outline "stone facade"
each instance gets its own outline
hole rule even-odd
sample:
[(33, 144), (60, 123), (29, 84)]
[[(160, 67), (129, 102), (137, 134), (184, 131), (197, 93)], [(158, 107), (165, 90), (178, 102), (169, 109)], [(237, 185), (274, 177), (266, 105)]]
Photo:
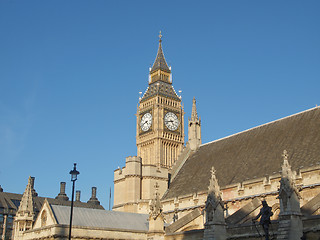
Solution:
[(153, 198), (154, 192), (154, 186), (156, 182), (159, 184), (159, 192), (161, 196), (167, 190), (169, 178), (169, 170), (176, 161), (184, 146), (184, 113), (180, 98), (176, 93), (172, 85), (171, 71), (165, 60), (160, 39), (158, 52), (153, 66), (150, 70), (149, 77), (149, 85), (146, 91), (139, 101), (137, 112), (136, 132), (137, 156), (129, 157), (126, 159), (125, 168), (114, 170), (114, 202), (113, 209), (119, 211), (124, 211), (140, 213), (148, 213), (148, 201)]

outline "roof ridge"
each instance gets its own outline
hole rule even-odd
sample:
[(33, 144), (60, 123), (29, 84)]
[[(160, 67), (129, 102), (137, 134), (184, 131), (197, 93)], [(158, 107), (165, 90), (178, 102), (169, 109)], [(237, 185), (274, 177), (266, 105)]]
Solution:
[(299, 112), (282, 118), (268, 122), (258, 126), (253, 127), (237, 133), (235, 133), (231, 135), (218, 139), (200, 145), (200, 147), (216, 142), (227, 139), (246, 132), (263, 127), (264, 126), (272, 124), (276, 122), (278, 122), (286, 119), (289, 118), (293, 117), (300, 114), (314, 110), (318, 108), (320, 108), (320, 106), (316, 106), (316, 107)]

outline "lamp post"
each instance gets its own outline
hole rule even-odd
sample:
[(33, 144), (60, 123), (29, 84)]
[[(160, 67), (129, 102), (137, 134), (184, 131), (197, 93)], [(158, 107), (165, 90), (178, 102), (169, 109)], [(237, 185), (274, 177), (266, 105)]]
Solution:
[(77, 175), (81, 174), (80, 173), (80, 172), (76, 170), (76, 163), (74, 163), (74, 168), (69, 173), (71, 176), (71, 180), (73, 184), (72, 185), (72, 191), (71, 208), (70, 217), (69, 234), (69, 240), (71, 240), (71, 236), (72, 222), (73, 210), (74, 194), (75, 182), (77, 179)]

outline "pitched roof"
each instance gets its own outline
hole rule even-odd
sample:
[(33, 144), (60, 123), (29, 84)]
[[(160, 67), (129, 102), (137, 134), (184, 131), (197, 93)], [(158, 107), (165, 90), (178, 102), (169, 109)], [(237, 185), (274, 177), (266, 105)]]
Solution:
[[(98, 209), (94, 209), (74, 207), (73, 212), (73, 226), (88, 227), (100, 228), (128, 230), (135, 231), (133, 232), (139, 231), (148, 232), (148, 214), (144, 214), (130, 213), (113, 211), (109, 211)], [(70, 217), (70, 207), (64, 206), (55, 205), (51, 205), (51, 207), (57, 220), (58, 224), (65, 225), (69, 225)]]
[[(22, 194), (18, 194), (5, 192), (0, 192), (0, 213), (5, 212), (7, 212), (11, 214), (15, 214), (19, 207), (21, 199), (22, 199)], [(34, 209), (34, 210), (37, 215), (42, 206), (45, 199), (47, 199), (50, 204), (69, 206), (71, 205), (71, 201), (67, 201), (58, 199), (39, 197), (40, 196), (35, 196), (33, 197)], [(98, 205), (82, 202), (75, 201), (74, 206), (85, 208), (87, 208), (104, 209), (102, 205)]]
[(162, 70), (169, 73), (171, 72), (170, 69), (167, 64), (165, 59), (164, 54), (162, 49), (161, 38), (160, 38), (159, 42), (159, 46), (156, 58), (152, 67), (150, 71), (150, 73), (152, 73), (160, 69), (161, 70)]
[(160, 95), (171, 98), (178, 101), (182, 101), (181, 100), (176, 93), (172, 85), (168, 83), (161, 81), (156, 81), (158, 82), (151, 83), (148, 87), (145, 93), (141, 99), (140, 102), (144, 101), (156, 95)]
[(16, 194), (12, 193), (0, 192), (0, 213), (4, 213), (3, 212), (10, 214), (15, 214), (20, 204), (21, 198), (22, 198), (22, 194)]
[(192, 194), (198, 192), (207, 191), (210, 177), (210, 170), (213, 165), (215, 167), (219, 184), (222, 188), (228, 185), (242, 182), (249, 179), (260, 178), (277, 173), (281, 170), (283, 159), (281, 155), (283, 150), (287, 150), (289, 155), (289, 161), (293, 170), (314, 165), (320, 165), (320, 106), (306, 111), (272, 122), (262, 125), (240, 133), (205, 144), (201, 145), (199, 149), (188, 158), (172, 182), (163, 199), (168, 199), (180, 196)]

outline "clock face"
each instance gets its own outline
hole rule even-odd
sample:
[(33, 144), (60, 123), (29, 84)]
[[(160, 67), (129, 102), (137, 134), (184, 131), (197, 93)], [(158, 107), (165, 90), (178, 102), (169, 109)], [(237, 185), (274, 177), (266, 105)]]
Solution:
[(167, 113), (166, 114), (164, 118), (165, 124), (165, 125), (169, 130), (174, 131), (178, 129), (179, 124), (179, 120), (176, 114), (172, 113), (173, 112), (169, 112)]
[(152, 122), (152, 115), (150, 113), (146, 113), (146, 115), (145, 113), (141, 119), (140, 125), (143, 132), (144, 131), (148, 131), (150, 129)]

